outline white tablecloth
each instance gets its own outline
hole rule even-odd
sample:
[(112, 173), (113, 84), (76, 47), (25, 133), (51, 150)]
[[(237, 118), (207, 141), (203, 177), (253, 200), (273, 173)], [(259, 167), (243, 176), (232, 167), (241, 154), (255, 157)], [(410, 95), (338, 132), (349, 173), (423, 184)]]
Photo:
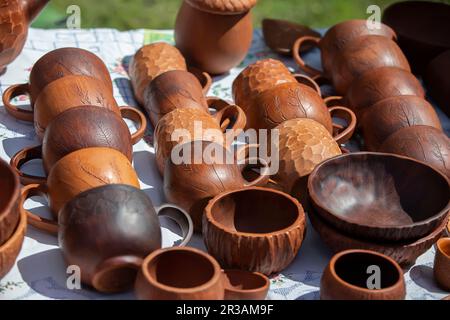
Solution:
[[(136, 105), (131, 90), (126, 69), (129, 58), (143, 43), (162, 40), (172, 42), (172, 31), (158, 31), (140, 30), (121, 32), (112, 29), (72, 30), (50, 30), (30, 29), (28, 40), (22, 53), (8, 68), (7, 73), (0, 77), (1, 93), (12, 84), (26, 82), (33, 63), (45, 53), (59, 47), (74, 46), (90, 50), (101, 57), (108, 67), (114, 82), (114, 93), (119, 105)], [(103, 295), (88, 289), (70, 290), (66, 287), (66, 268), (55, 237), (29, 227), (21, 252), (14, 267), (0, 282), (0, 299), (134, 299), (133, 292), (114, 295)], [(322, 242), (309, 223), (306, 238), (295, 261), (281, 273), (271, 277), (271, 286), (268, 299), (318, 299), (321, 274), (332, 254)], [(152, 200), (155, 205), (162, 203), (164, 198), (161, 186), (162, 182), (155, 165), (152, 143), (152, 128), (149, 128), (145, 138), (134, 146), (134, 166), (137, 171), (142, 188)], [(434, 284), (432, 273), (434, 248), (418, 258), (416, 264), (405, 273), (408, 299), (439, 299), (447, 295)], [(7, 161), (19, 150), (26, 146), (39, 144), (31, 124), (18, 121), (8, 115), (2, 105), (0, 109), (0, 156)], [(243, 64), (226, 75), (216, 79), (210, 93), (223, 98), (231, 98), (231, 82), (244, 66), (257, 60), (270, 56), (281, 59), (265, 46), (260, 31), (256, 30), (252, 47)], [(42, 199), (35, 199), (26, 202), (26, 208), (33, 208), (34, 212), (48, 216), (48, 212)], [(167, 228), (163, 228), (163, 244), (168, 247), (178, 237)], [(41, 163), (34, 163), (26, 166), (28, 172), (42, 172)], [(194, 236), (190, 245), (204, 249), (203, 240), (198, 236)], [(438, 111), (447, 134), (449, 134), (450, 123), (443, 113)], [(319, 58), (317, 52), (311, 52), (306, 58), (318, 64)], [(289, 66), (296, 67), (291, 60), (284, 60)], [(17, 98), (17, 102), (26, 104), (25, 98)]]

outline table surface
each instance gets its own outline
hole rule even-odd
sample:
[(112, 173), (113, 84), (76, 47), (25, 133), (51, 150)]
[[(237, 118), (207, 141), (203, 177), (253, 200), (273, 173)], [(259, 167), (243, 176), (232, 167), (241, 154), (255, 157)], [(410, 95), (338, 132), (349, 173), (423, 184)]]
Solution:
[[(173, 42), (172, 31), (138, 30), (122, 32), (110, 29), (72, 30), (50, 30), (30, 29), (28, 40), (22, 53), (8, 68), (7, 73), (0, 77), (0, 89), (1, 93), (11, 84), (27, 82), (30, 70), (34, 62), (48, 51), (67, 46), (84, 48), (93, 52), (102, 58), (109, 70), (114, 84), (114, 94), (119, 105), (137, 105), (133, 97), (127, 72), (127, 65), (131, 56), (145, 43), (160, 41)], [(133, 292), (111, 295), (103, 295), (86, 288), (70, 290), (66, 285), (67, 276), (66, 267), (55, 237), (39, 231), (30, 226), (17, 261), (13, 268), (0, 282), (0, 299), (134, 299)], [(318, 299), (322, 272), (333, 253), (324, 245), (309, 223), (307, 235), (298, 255), (292, 264), (282, 272), (271, 277), (271, 285), (268, 299)], [(149, 128), (144, 139), (134, 146), (133, 164), (138, 174), (142, 188), (157, 206), (165, 201), (161, 186), (162, 182), (155, 165), (152, 143), (153, 128)], [(435, 250), (433, 248), (417, 259), (415, 265), (408, 269), (405, 275), (407, 290), (407, 299), (440, 299), (449, 294), (439, 289), (433, 280), (432, 271)], [(7, 161), (18, 151), (24, 147), (39, 144), (32, 125), (16, 120), (7, 114), (3, 106), (0, 109), (0, 156)], [(231, 99), (231, 83), (245, 65), (266, 57), (281, 59), (290, 67), (295, 68), (293, 61), (276, 55), (265, 46), (260, 30), (256, 30), (250, 52), (243, 63), (226, 75), (216, 78), (209, 94)], [(25, 207), (44, 216), (49, 216), (45, 202), (38, 198), (26, 201)], [(178, 237), (169, 225), (164, 225), (162, 229), (163, 233), (163, 246), (170, 246)], [(32, 162), (23, 169), (31, 173), (43, 172), (41, 163)], [(441, 111), (437, 109), (447, 136), (450, 131), (450, 121)], [(305, 56), (307, 60), (316, 65), (320, 65), (318, 52), (313, 51)], [(199, 248), (205, 249), (201, 236), (195, 235), (189, 245)], [(18, 97), (16, 103), (27, 104), (25, 97)]]

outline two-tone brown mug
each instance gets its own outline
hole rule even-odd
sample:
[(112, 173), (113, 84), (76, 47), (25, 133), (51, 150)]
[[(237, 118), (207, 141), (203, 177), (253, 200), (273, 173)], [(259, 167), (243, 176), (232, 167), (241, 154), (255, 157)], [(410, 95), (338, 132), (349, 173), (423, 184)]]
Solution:
[(17, 174), (7, 163), (0, 159), (0, 209), (0, 246), (10, 238), (16, 228), (19, 221), (20, 211), (20, 182)]
[(12, 99), (20, 95), (25, 94), (29, 95), (32, 109), (34, 106), (35, 102), (43, 88), (55, 80), (71, 75), (82, 75), (92, 77), (102, 82), (108, 92), (112, 95), (113, 91), (112, 82), (107, 67), (99, 57), (92, 53), (84, 49), (67, 47), (53, 50), (43, 56), (34, 64), (29, 77), (29, 83), (17, 84), (9, 87), (3, 94), (3, 102), (6, 110), (14, 117), (21, 120), (33, 122), (33, 111), (22, 109), (15, 106), (11, 103)]

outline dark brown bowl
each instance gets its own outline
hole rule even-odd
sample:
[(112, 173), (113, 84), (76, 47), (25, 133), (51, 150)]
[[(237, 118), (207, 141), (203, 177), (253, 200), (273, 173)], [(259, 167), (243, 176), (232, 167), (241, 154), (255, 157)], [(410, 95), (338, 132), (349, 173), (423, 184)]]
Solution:
[(428, 89), (430, 94), (437, 103), (440, 108), (450, 117), (450, 50), (448, 50), (438, 56), (430, 62), (424, 75), (424, 80)]
[(424, 163), (410, 158), (389, 154), (361, 152), (342, 155), (325, 161), (318, 165), (310, 175), (308, 182), (308, 191), (314, 207), (321, 218), (338, 230), (352, 236), (373, 241), (407, 241), (422, 238), (437, 228), (445, 220), (450, 207), (450, 183), (448, 178), (438, 171)]

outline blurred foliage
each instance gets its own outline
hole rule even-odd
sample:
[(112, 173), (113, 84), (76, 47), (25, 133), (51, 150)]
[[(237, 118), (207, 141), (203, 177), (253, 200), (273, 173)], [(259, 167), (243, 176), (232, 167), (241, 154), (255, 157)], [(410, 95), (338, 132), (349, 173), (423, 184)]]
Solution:
[[(121, 30), (142, 28), (165, 29), (172, 29), (181, 0), (105, 0), (101, 1), (83, 0), (52, 0), (47, 7), (33, 25), (35, 27), (48, 28), (65, 27), (66, 10), (69, 5), (75, 4), (81, 7), (81, 16), (82, 28), (116, 28)], [(326, 27), (347, 19), (367, 17), (366, 11), (368, 6), (372, 4), (379, 5), (382, 10), (390, 4), (396, 2), (395, 0), (259, 0), (254, 12), (254, 24), (259, 27), (261, 20), (266, 17), (285, 19), (315, 27)], [(441, 2), (449, 2), (449, 0), (441, 0)]]

